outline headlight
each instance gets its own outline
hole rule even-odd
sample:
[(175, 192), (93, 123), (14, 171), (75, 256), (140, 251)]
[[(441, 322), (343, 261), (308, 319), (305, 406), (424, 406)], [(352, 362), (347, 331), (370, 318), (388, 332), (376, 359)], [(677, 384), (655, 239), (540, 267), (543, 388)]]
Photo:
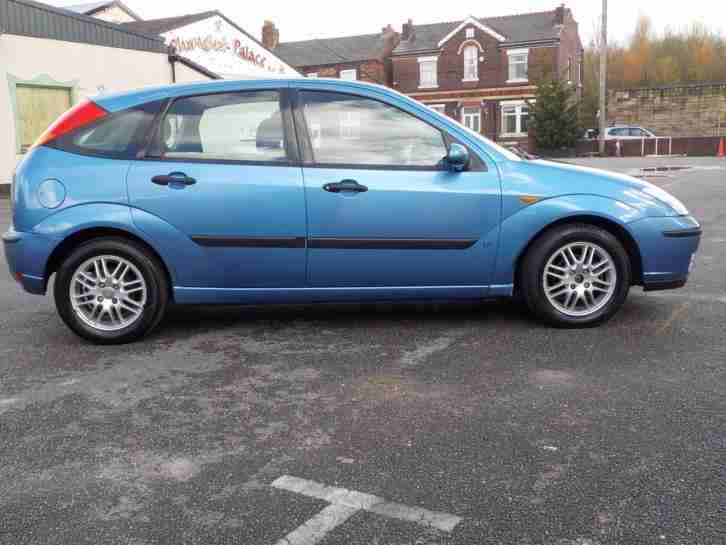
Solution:
[(678, 215), (688, 215), (689, 211), (682, 202), (664, 190), (652, 184), (648, 184), (641, 188), (641, 191), (652, 197), (653, 197), (672, 208)]

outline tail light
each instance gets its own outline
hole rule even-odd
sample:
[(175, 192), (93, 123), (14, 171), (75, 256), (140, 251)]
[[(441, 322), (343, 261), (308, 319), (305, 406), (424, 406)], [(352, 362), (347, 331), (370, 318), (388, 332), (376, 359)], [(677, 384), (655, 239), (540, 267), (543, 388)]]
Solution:
[(108, 112), (90, 100), (86, 99), (64, 113), (46, 129), (33, 144), (30, 149), (47, 144), (55, 139), (76, 129), (89, 124), (108, 115)]

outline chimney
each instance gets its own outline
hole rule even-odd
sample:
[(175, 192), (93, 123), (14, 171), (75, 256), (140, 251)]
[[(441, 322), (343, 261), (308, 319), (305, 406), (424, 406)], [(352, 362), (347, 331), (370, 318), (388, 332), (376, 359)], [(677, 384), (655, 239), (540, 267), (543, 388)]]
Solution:
[(564, 25), (567, 11), (568, 11), (564, 3), (555, 9), (555, 22), (554, 20), (555, 25)]
[(392, 52), (399, 43), (400, 41), (400, 34), (393, 29), (392, 25), (388, 24), (387, 26), (382, 28), (381, 35), (383, 41), (383, 45), (382, 58), (384, 59), (390, 56)]
[(409, 18), (407, 22), (402, 25), (402, 29), (401, 38), (402, 41), (412, 41), (414, 38), (414, 31), (412, 19)]
[(262, 30), (262, 42), (265, 47), (270, 50), (274, 50), (279, 44), (279, 31), (271, 20), (265, 20)]

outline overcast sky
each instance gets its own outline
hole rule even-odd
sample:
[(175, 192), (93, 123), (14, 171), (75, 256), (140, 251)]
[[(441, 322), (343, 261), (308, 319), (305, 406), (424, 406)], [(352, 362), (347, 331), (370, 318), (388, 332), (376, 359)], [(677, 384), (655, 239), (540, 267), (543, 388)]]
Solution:
[[(361, 1), (277, 0), (260, 0), (252, 2), (241, 2), (237, 0), (209, 0), (202, 2), (195, 0), (125, 0), (126, 4), (144, 18), (156, 18), (193, 13), (217, 8), (258, 39), (264, 19), (272, 19), (280, 30), (281, 41), (301, 40), (318, 37), (329, 37), (377, 32), (388, 23), (400, 30), (400, 24), (410, 17), (417, 23), (424, 23), (461, 20), (468, 15), (484, 17), (554, 9), (562, 0), (509, 0), (505, 2), (457, 2), (453, 4), (423, 0), (365, 0)], [(660, 30), (668, 26), (679, 28), (693, 21), (699, 21), (720, 32), (726, 30), (726, 4), (718, 0), (691, 0), (686, 4), (669, 0), (609, 0), (610, 37), (621, 41), (631, 33), (639, 13), (648, 15), (653, 19), (655, 28)], [(571, 8), (580, 26), (583, 43), (588, 43), (598, 22), (601, 8), (601, 0), (571, 0), (565, 4)], [(78, 3), (83, 0), (68, 0), (64, 3)]]

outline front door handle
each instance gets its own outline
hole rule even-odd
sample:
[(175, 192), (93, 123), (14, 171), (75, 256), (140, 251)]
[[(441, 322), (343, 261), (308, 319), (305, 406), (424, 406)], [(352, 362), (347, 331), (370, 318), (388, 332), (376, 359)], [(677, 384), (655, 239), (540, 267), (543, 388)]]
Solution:
[(155, 184), (160, 185), (165, 185), (167, 186), (171, 184), (186, 185), (186, 186), (195, 184), (196, 180), (182, 172), (173, 172), (167, 175), (159, 175), (152, 177), (151, 181)]
[(339, 182), (325, 184), (323, 187), (324, 190), (332, 193), (351, 192), (357, 193), (369, 191), (367, 186), (359, 184), (357, 181), (351, 179), (347, 179)]

